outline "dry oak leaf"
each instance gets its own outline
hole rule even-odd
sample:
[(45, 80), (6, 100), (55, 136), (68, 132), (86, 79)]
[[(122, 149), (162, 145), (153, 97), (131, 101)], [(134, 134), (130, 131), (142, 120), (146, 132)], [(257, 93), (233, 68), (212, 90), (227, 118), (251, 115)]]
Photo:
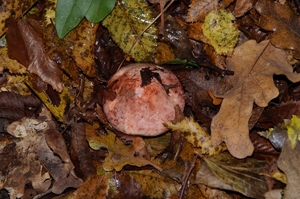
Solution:
[(226, 144), (230, 153), (237, 158), (244, 158), (252, 154), (254, 148), (249, 138), (248, 122), (251, 116), (254, 101), (259, 107), (266, 107), (271, 100), (278, 96), (279, 92), (273, 81), (273, 75), (284, 75), (293, 82), (300, 81), (300, 74), (294, 73), (291, 65), (288, 63), (285, 51), (274, 47), (268, 40), (257, 44), (255, 40), (249, 40), (242, 45), (235, 48), (233, 55), (227, 59), (227, 69), (235, 72), (234, 76), (227, 76), (226, 81), (234, 87), (223, 95), (224, 99), (218, 114), (212, 119), (211, 129), (212, 133), (212, 144), (217, 145), (224, 141)]
[(210, 11), (215, 10), (216, 10), (218, 6), (218, 0), (201, 0), (203, 1), (196, 0), (192, 0), (190, 6), (188, 7), (190, 7), (187, 14), (186, 22), (192, 22), (203, 21), (207, 13), (208, 14)]
[(300, 143), (298, 140), (295, 148), (293, 148), (291, 143), (289, 139), (286, 139), (279, 158), (278, 161), (278, 167), (286, 174), (287, 178), (287, 185), (284, 191), (284, 199), (298, 199), (300, 196), (299, 184), (300, 180), (300, 171), (299, 167), (300, 159), (300, 152), (299, 154), (300, 147)]
[(294, 50), (296, 53), (295, 57), (300, 58), (300, 28), (299, 24), (300, 22), (300, 18), (298, 14), (287, 4), (283, 5), (275, 1), (267, 0), (261, 0), (256, 3), (255, 7), (258, 13), (261, 15), (257, 24), (262, 28), (269, 31), (274, 31), (270, 36), (270, 40), (273, 45), (279, 48), (288, 49)]

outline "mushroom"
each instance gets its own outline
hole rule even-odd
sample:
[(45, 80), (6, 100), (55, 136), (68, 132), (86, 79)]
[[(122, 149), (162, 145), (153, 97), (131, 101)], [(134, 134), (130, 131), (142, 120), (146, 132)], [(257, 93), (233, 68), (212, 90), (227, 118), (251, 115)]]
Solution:
[(114, 128), (126, 134), (146, 136), (155, 136), (166, 132), (167, 128), (162, 124), (168, 121), (175, 119), (175, 107), (178, 106), (182, 112), (183, 111), (185, 103), (183, 96), (183, 88), (177, 77), (169, 70), (153, 64), (130, 64), (122, 68), (108, 81), (107, 89), (104, 95), (103, 108), (109, 122)]

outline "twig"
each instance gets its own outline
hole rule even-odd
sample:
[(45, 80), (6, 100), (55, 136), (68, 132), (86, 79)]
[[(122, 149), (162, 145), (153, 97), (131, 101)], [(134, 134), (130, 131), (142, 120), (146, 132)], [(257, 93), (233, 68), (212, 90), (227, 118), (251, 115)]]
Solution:
[[(196, 164), (197, 156), (198, 155), (194, 155), (193, 159), (190, 165), (188, 165), (188, 167), (186, 172), (183, 172), (186, 174), (183, 176), (182, 183), (182, 187), (180, 193), (181, 191), (180, 195), (180, 199), (182, 199), (184, 195), (185, 190), (189, 180), (190, 175)], [(189, 162), (187, 163), (188, 164), (189, 164)]]

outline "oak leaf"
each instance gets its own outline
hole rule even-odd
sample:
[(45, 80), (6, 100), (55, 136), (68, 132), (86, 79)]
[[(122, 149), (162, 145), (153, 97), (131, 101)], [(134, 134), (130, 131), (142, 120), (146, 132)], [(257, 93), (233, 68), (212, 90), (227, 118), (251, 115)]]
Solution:
[(188, 7), (190, 7), (188, 11), (186, 21), (188, 22), (192, 22), (203, 21), (207, 13), (208, 14), (210, 11), (215, 10), (216, 10), (218, 6), (218, 0), (202, 0), (204, 1), (192, 0), (190, 6)]
[(148, 165), (151, 165), (161, 172), (161, 169), (155, 165), (149, 160), (144, 157), (144, 154), (140, 154), (140, 150), (136, 148), (132, 145), (125, 145), (123, 142), (116, 138), (115, 134), (109, 131), (107, 135), (102, 135), (97, 133), (97, 128), (99, 128), (97, 124), (92, 125), (86, 124), (86, 137), (88, 141), (91, 148), (95, 150), (99, 150), (101, 148), (106, 148), (110, 154), (105, 158), (103, 165), (103, 169), (106, 171), (111, 171), (114, 169), (120, 172), (125, 165), (131, 165), (140, 167)]
[(296, 199), (300, 197), (299, 185), (300, 177), (300, 171), (299, 167), (300, 159), (300, 154), (299, 152), (300, 148), (300, 144), (298, 140), (296, 146), (297, 147), (293, 148), (292, 149), (292, 144), (290, 140), (286, 139), (279, 158), (278, 161), (278, 167), (286, 174), (287, 178), (287, 185), (284, 191), (284, 199)]
[(242, 45), (235, 48), (233, 55), (227, 59), (227, 69), (235, 72), (234, 76), (230, 76), (226, 78), (226, 81), (234, 87), (222, 96), (224, 97), (220, 110), (217, 115), (213, 118), (211, 127), (212, 135), (212, 144), (217, 145), (224, 141), (232, 155), (238, 158), (243, 158), (252, 154), (254, 148), (248, 136), (249, 131), (248, 127), (248, 123), (252, 110), (254, 101), (259, 107), (266, 107), (271, 100), (278, 96), (279, 92), (273, 81), (273, 75), (284, 75), (293, 82), (300, 81), (300, 75), (293, 72), (292, 66), (288, 63), (285, 51), (274, 47), (268, 40), (257, 44), (255, 40), (251, 40), (246, 42)]
[(255, 6), (257, 12), (261, 15), (257, 24), (262, 28), (268, 31), (274, 32), (270, 34), (270, 40), (273, 45), (279, 48), (294, 50), (296, 53), (296, 57), (300, 57), (300, 38), (299, 36), (300, 32), (300, 28), (299, 24), (300, 22), (300, 18), (298, 14), (287, 3), (283, 5), (277, 2), (269, 0), (263, 0), (257, 2)]

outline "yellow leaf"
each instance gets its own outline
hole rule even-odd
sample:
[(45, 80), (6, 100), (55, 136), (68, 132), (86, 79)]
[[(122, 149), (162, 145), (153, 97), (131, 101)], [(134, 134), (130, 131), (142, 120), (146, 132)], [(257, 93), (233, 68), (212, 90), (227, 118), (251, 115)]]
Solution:
[(191, 116), (190, 118), (186, 118), (179, 122), (175, 124), (174, 123), (170, 122), (165, 123), (165, 126), (170, 129), (174, 131), (178, 131), (182, 133), (189, 143), (191, 143), (194, 147), (198, 147), (201, 148), (202, 154), (214, 155), (218, 154), (226, 149), (225, 145), (221, 145), (214, 147), (211, 142), (210, 135), (194, 120)]
[(294, 115), (293, 115), (291, 119), (292, 120), (285, 120), (288, 136), (289, 140), (290, 140), (292, 145), (292, 149), (294, 149), (296, 145), (297, 141), (298, 139), (299, 141), (300, 129), (300, 118), (298, 116)]
[[(103, 25), (108, 28), (110, 34), (113, 39), (123, 51), (131, 56), (138, 62), (145, 62), (149, 61), (152, 57), (155, 51), (157, 35), (157, 31), (156, 26), (152, 25), (143, 33), (147, 26), (151, 24), (153, 20), (152, 14), (150, 10), (147, 3), (141, 0), (120, 0), (116, 5), (112, 12), (102, 21)], [(139, 37), (142, 32), (143, 34), (141, 38)]]
[(218, 11), (212, 11), (206, 15), (204, 23), (202, 27), (203, 32), (204, 36), (208, 38), (209, 39), (209, 43), (213, 46), (217, 54), (231, 55), (233, 51), (236, 44), (237, 44), (239, 35), (239, 31), (237, 27), (233, 22), (236, 18), (231, 14), (233, 13), (229, 13), (224, 10), (220, 10)]

